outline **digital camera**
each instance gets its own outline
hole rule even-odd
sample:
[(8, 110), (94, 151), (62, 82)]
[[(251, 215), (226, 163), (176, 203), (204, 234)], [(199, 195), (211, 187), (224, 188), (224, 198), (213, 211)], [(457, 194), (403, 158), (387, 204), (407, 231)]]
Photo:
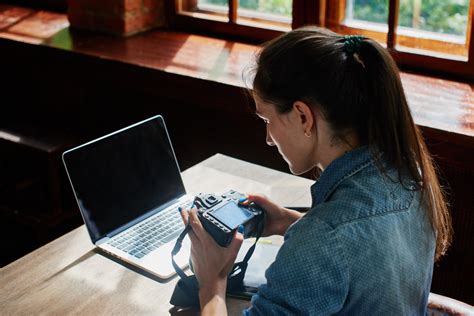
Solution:
[(204, 228), (214, 239), (221, 247), (227, 247), (232, 240), (235, 230), (238, 229), (239, 225), (243, 225), (244, 229), (243, 236), (247, 238), (260, 236), (263, 230), (264, 216), (264, 212), (262, 208), (253, 202), (245, 206), (239, 204), (239, 199), (243, 198), (246, 196), (233, 190), (231, 190), (219, 196), (212, 194), (201, 194), (197, 195), (194, 201), (198, 209), (198, 216)]

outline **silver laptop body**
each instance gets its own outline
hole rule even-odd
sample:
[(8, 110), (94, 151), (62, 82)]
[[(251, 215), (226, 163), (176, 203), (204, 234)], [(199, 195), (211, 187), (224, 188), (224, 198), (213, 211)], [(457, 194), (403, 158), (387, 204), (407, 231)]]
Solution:
[[(177, 162), (165, 124), (162, 116), (158, 115), (81, 145), (63, 153), (62, 159), (78, 205), (92, 241), (98, 248), (161, 279), (166, 279), (174, 275), (175, 271), (171, 263), (171, 250), (179, 234), (184, 228), (177, 207), (189, 207), (193, 197), (186, 193)], [(183, 269), (189, 262), (189, 240), (186, 238), (183, 244), (184, 248), (175, 259)]]

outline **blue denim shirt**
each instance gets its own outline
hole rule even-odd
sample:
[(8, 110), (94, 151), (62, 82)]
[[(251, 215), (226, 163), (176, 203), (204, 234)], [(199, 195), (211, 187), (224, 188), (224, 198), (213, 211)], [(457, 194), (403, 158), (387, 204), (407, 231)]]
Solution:
[(420, 194), (408, 179), (403, 186), (399, 183), (397, 170), (384, 163), (385, 175), (381, 173), (367, 147), (361, 147), (333, 161), (322, 174), (319, 180), (311, 188), (313, 206), (306, 215), (289, 227), (285, 235), (285, 240), (274, 262), (265, 272), (267, 283), (260, 286), (258, 293), (253, 296), (250, 309), (244, 311), (244, 315), (316, 315), (339, 314), (362, 315), (424, 315), (430, 290), (435, 247), (435, 235), (425, 209), (420, 206)]

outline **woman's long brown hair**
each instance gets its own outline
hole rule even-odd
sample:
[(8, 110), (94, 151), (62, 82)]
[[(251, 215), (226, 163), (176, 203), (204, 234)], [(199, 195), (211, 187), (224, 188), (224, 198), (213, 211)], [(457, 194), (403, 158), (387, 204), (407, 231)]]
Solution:
[[(336, 138), (343, 140), (346, 133), (356, 133), (361, 144), (367, 145), (374, 151), (382, 152), (385, 159), (398, 169), (399, 179), (403, 186), (402, 173), (407, 173), (417, 184), (417, 189), (421, 191), (421, 198), (429, 214), (436, 236), (435, 260), (444, 255), (451, 242), (451, 222), (446, 200), (435, 170), (434, 163), (418, 128), (414, 122), (409, 109), (396, 64), (388, 52), (376, 42), (367, 38), (359, 38), (348, 44), (347, 38), (325, 29), (314, 27), (306, 27), (291, 31), (266, 44), (257, 56), (253, 90), (261, 99), (276, 106), (280, 114), (290, 111), (295, 101), (300, 100), (318, 108), (331, 126)], [(349, 50), (347, 45), (352, 45)]]

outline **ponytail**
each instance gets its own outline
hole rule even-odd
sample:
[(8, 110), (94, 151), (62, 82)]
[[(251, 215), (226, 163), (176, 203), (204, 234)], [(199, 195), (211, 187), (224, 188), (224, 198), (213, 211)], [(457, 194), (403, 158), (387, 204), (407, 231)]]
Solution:
[(367, 86), (367, 97), (371, 99), (368, 103), (374, 116), (369, 116), (368, 138), (367, 143), (384, 152), (385, 157), (395, 165), (399, 172), (399, 180), (403, 185), (401, 171), (407, 169), (410, 176), (417, 183), (416, 188), (421, 191), (421, 199), (429, 211), (430, 220), (436, 233), (436, 249), (435, 256), (436, 260), (445, 254), (451, 242), (452, 228), (445, 195), (441, 187), (437, 176), (434, 162), (429, 153), (420, 131), (412, 118), (401, 81), (398, 68), (394, 61), (384, 48), (371, 39), (367, 39), (361, 49), (361, 58), (371, 62), (367, 62), (368, 80), (364, 81)]

